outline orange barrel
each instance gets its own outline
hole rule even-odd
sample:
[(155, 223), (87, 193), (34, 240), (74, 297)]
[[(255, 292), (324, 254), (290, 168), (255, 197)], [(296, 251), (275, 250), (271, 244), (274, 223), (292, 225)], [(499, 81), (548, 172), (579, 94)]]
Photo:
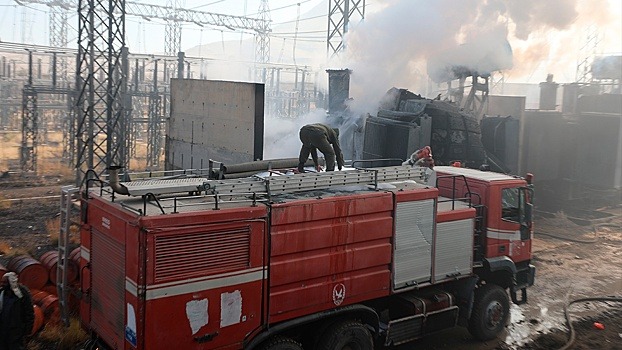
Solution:
[(8, 271), (6, 267), (4, 267), (1, 263), (0, 265), (0, 278)]
[(42, 290), (52, 295), (58, 295), (57, 286), (49, 283), (43, 287)]
[(78, 274), (74, 282), (74, 284), (78, 284), (79, 286), (81, 276), (80, 275), (79, 270), (80, 272), (80, 267), (81, 251), (80, 247), (76, 248), (70, 252), (69, 259), (75, 263), (75, 265), (78, 269)]
[(44, 315), (45, 320), (55, 322), (60, 320), (59, 298), (54, 295), (48, 293), (44, 291), (39, 291), (39, 292), (32, 294), (32, 302), (36, 305), (40, 307)]
[[(41, 263), (48, 269), (49, 273), (49, 280), (54, 284), (56, 284), (57, 278), (57, 265), (59, 260), (59, 256), (58, 251), (52, 250), (54, 251), (49, 251), (43, 254), (40, 258)], [(78, 273), (78, 268), (72, 259), (68, 259), (67, 278), (67, 282), (70, 283), (74, 282), (76, 280)]]
[(41, 307), (42, 301), (45, 298), (51, 294), (47, 292), (39, 290), (40, 291), (35, 290), (31, 290), (31, 297), (33, 304), (37, 305), (37, 306)]
[(19, 282), (32, 289), (41, 289), (47, 282), (49, 278), (49, 274), (47, 268), (42, 265), (38, 260), (26, 255), (21, 255), (12, 258), (9, 262), (8, 269), (17, 273), (18, 274)]
[(44, 316), (43, 312), (40, 307), (36, 306), (38, 305), (33, 305), (34, 315), (34, 321), (32, 330), (30, 335), (32, 336), (33, 335), (39, 331), (43, 325), (44, 321)]
[(71, 251), (69, 255), (69, 259), (72, 261), (74, 261), (77, 266), (80, 266), (81, 252), (81, 250), (79, 246)]

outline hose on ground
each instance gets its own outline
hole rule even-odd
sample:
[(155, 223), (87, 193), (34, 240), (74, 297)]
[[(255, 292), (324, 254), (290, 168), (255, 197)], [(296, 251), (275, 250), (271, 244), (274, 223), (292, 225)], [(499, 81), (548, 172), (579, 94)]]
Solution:
[(591, 244), (595, 243), (599, 240), (596, 238), (592, 240), (583, 240), (565, 237), (566, 236), (560, 236), (548, 233), (538, 232), (534, 232), (534, 235), (541, 235), (550, 237), (566, 241), (574, 242), (576, 243)]
[(570, 337), (566, 344), (562, 347), (557, 350), (567, 350), (574, 343), (575, 339), (575, 333), (574, 328), (571, 321), (568, 309), (572, 304), (582, 302), (589, 302), (593, 301), (604, 302), (622, 302), (622, 298), (612, 297), (592, 297), (588, 298), (583, 298), (574, 300), (568, 303), (564, 307), (564, 312), (565, 318), (569, 328), (570, 333)]

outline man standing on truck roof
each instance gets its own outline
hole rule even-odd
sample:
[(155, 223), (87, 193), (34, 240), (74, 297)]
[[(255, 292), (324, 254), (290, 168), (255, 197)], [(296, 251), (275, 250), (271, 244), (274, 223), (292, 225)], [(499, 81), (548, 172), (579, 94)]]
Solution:
[(317, 152), (318, 148), (324, 155), (326, 163), (326, 171), (334, 171), (336, 158), (338, 169), (341, 170), (344, 165), (343, 155), (339, 143), (339, 129), (330, 127), (320, 123), (306, 125), (301, 128), (299, 134), (302, 145), (299, 158), (298, 171), (303, 172), (304, 165), (308, 158), (309, 154), (311, 154), (316, 170), (320, 171), (321, 169), (319, 165)]
[(34, 320), (34, 311), (29, 290), (24, 286), (18, 283), (18, 276), (13, 272), (8, 272), (3, 275), (0, 286), (0, 350), (20, 350), (25, 349), (25, 339), (32, 331)]

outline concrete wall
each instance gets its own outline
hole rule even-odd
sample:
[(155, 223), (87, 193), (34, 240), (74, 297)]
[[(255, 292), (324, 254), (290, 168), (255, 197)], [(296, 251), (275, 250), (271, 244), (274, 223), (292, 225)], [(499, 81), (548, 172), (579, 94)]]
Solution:
[(579, 132), (574, 142), (578, 143), (576, 158), (580, 161), (576, 162), (573, 175), (574, 179), (583, 184), (588, 188), (603, 189), (622, 189), (622, 116), (618, 114), (592, 113), (582, 113), (577, 119)]
[(264, 84), (220, 81), (181, 79), (171, 79), (171, 114), (166, 140), (166, 169), (207, 168), (210, 159), (220, 162), (231, 163), (247, 162), (263, 158), (264, 104)]
[(493, 95), (489, 95), (488, 100), (488, 105), (485, 114), (491, 116), (512, 116), (521, 119), (523, 118), (525, 112), (526, 100), (526, 96), (509, 96)]
[(525, 149), (524, 142), (524, 121), (526, 105), (526, 96), (521, 96), (489, 95), (487, 108), (485, 114), (489, 116), (510, 116), (519, 121), (517, 127), (512, 124), (512, 128), (507, 128), (505, 138), (508, 142), (505, 149), (506, 167), (507, 165), (513, 174), (522, 175), (527, 171), (524, 166), (523, 157), (524, 159), (523, 150)]
[(561, 112), (551, 111), (527, 110), (522, 125), (524, 132), (521, 163), (523, 172), (532, 172), (538, 181), (548, 181), (568, 178), (576, 158), (574, 153), (576, 148), (574, 133), (577, 129), (563, 117)]

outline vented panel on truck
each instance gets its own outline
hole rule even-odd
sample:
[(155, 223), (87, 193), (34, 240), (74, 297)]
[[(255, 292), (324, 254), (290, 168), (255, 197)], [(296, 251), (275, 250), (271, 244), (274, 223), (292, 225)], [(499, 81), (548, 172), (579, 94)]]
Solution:
[(473, 230), (474, 220), (471, 218), (467, 219), (438, 223), (436, 230), (435, 252), (434, 265), (434, 274), (435, 282), (467, 275), (471, 273), (472, 267), (473, 243)]
[(93, 229), (90, 255), (92, 283), (91, 288), (91, 326), (108, 344), (117, 348), (123, 348), (125, 317), (125, 286), (125, 251), (123, 243), (117, 241), (110, 235), (105, 234)]
[(430, 199), (426, 200), (405, 202), (398, 203), (395, 216), (394, 289), (398, 289), (416, 285), (416, 284), (429, 281), (431, 276), (433, 235), (434, 229), (434, 218), (435, 200)]

